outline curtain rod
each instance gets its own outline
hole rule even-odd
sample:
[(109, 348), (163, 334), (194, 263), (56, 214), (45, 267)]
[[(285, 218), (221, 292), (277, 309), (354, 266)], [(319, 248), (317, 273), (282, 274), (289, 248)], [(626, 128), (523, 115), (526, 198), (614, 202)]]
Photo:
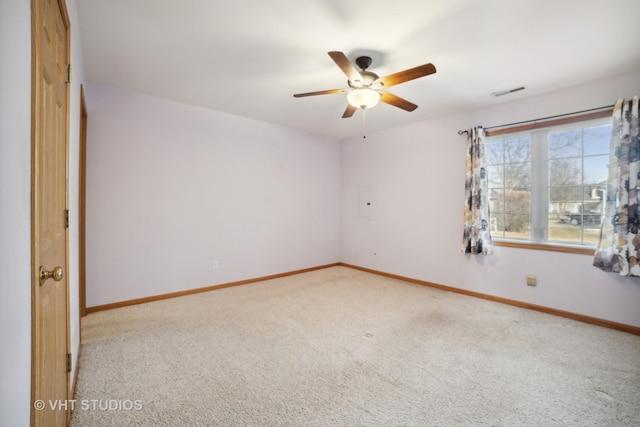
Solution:
[[(512, 123), (493, 126), (484, 128), (486, 130), (523, 124), (530, 123), (534, 123), (538, 121), (542, 121), (547, 120), (579, 114), (584, 113), (600, 110), (612, 108), (615, 106), (614, 105), (610, 105), (584, 110), (569, 113), (551, 116), (535, 119)], [(460, 135), (467, 134), (469, 130), (459, 130), (458, 133)]]

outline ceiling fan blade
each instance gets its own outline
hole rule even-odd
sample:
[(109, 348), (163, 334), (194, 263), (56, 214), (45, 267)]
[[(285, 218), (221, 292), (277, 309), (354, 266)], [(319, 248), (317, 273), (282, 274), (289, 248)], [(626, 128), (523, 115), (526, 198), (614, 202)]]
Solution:
[(313, 96), (317, 95), (342, 93), (347, 91), (350, 89), (334, 89), (330, 90), (327, 90), (311, 92), (295, 94), (293, 96), (297, 98), (302, 97)]
[(342, 118), (348, 118), (352, 117), (355, 112), (358, 109), (350, 104), (348, 104), (343, 114)]
[(432, 74), (436, 73), (436, 69), (434, 65), (430, 63), (419, 66), (399, 72), (380, 78), (380, 80), (386, 88), (418, 78), (426, 76)]
[(358, 80), (362, 80), (362, 77), (360, 73), (353, 65), (349, 60), (344, 53), (337, 51), (329, 51), (328, 54), (343, 72), (347, 76), (348, 80), (353, 81)]
[(381, 101), (394, 106), (410, 112), (415, 110), (418, 106), (412, 103), (389, 92), (384, 91), (380, 91), (381, 96), (379, 101)]

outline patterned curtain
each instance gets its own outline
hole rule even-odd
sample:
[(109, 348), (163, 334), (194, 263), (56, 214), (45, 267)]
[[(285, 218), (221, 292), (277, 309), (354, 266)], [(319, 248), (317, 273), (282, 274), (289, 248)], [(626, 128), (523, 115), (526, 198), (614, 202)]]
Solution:
[(486, 167), (484, 141), (484, 131), (481, 126), (467, 130), (467, 137), (466, 173), (465, 186), (464, 231), (461, 251), (465, 253), (489, 255), (493, 254), (492, 242), (490, 232), (490, 221), (488, 199), (488, 179)]
[(639, 232), (640, 220), (639, 192), (640, 176), (640, 146), (638, 110), (638, 95), (629, 101), (620, 98), (614, 107), (609, 169), (604, 219), (600, 231), (600, 239), (595, 254), (593, 265), (605, 271), (618, 273), (622, 276), (640, 276), (640, 236)]

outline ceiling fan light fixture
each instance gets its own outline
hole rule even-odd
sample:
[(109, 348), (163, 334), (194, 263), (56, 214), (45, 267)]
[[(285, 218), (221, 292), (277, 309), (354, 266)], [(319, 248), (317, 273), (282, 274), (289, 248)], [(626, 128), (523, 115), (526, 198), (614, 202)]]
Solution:
[(374, 90), (366, 88), (358, 89), (349, 92), (347, 97), (349, 104), (357, 108), (365, 109), (370, 108), (378, 104), (380, 97), (380, 93)]
[(348, 105), (343, 114), (342, 118), (350, 118), (359, 109), (365, 109), (373, 107), (380, 101), (409, 112), (414, 111), (418, 106), (387, 91), (387, 88), (436, 73), (436, 67), (430, 63), (425, 64), (381, 77), (374, 73), (367, 70), (372, 62), (371, 58), (366, 56), (357, 57), (355, 63), (362, 71), (357, 70), (346, 55), (339, 51), (331, 51), (327, 53), (347, 78), (348, 89), (334, 89), (312, 92), (293, 94), (295, 98), (327, 94), (334, 94), (347, 92)]

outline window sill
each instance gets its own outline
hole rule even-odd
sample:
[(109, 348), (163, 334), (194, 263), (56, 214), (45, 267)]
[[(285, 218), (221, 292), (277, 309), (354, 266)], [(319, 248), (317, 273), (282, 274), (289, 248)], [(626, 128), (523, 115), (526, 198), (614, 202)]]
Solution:
[(498, 241), (494, 240), (492, 245), (497, 246), (524, 249), (539, 250), (587, 255), (593, 256), (595, 252), (595, 247), (587, 247), (565, 246), (550, 244), (545, 244), (526, 242), (504, 241)]

